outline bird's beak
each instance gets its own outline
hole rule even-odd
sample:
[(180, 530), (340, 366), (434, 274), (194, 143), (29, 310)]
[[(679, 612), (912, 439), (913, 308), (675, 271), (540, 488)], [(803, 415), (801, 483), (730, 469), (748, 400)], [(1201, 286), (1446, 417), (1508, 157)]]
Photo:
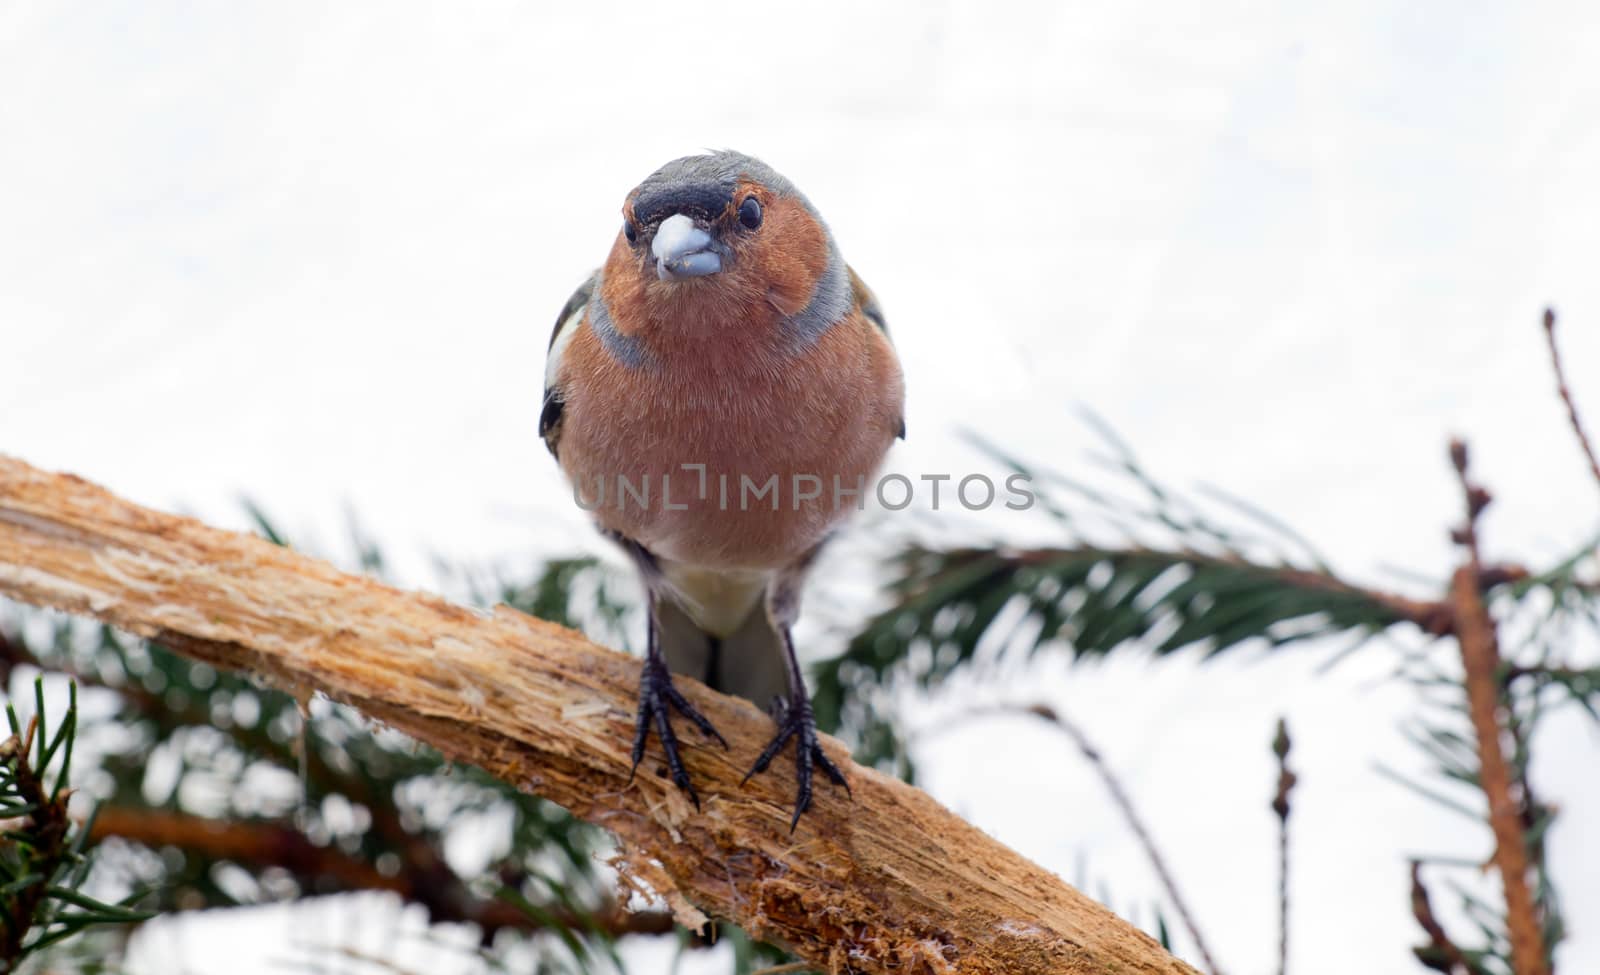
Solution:
[(655, 257), (658, 277), (663, 281), (714, 274), (722, 270), (722, 258), (714, 248), (714, 242), (710, 233), (696, 226), (690, 217), (682, 213), (672, 215), (662, 222), (656, 232), (651, 247), (652, 253)]

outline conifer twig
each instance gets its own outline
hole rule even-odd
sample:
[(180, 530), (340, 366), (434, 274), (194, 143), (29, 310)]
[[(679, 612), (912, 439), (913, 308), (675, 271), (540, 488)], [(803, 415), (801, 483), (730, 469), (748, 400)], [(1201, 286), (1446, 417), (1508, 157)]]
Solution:
[(1272, 808), (1279, 821), (1279, 923), (1278, 968), (1279, 975), (1287, 974), (1289, 908), (1288, 901), (1289, 879), (1288, 822), (1291, 810), (1290, 795), (1297, 782), (1297, 776), (1288, 768), (1287, 759), (1292, 744), (1288, 733), (1286, 720), (1280, 717), (1272, 747), (1277, 760), (1279, 773)]
[(1188, 904), (1178, 888), (1175, 878), (1158, 846), (1120, 779), (1084, 731), (1049, 705), (1040, 703), (1031, 705), (1006, 705), (970, 709), (965, 714), (969, 716), (1024, 714), (1039, 718), (1054, 725), (1068, 736), (1101, 780), (1121, 815), (1149, 860), (1156, 875), (1211, 975), (1223, 975), (1213, 957)]
[(1546, 309), (1542, 319), (1557, 386), (1558, 394), (1566, 409), (1570, 425), (1574, 432), (1596, 484), (1600, 486), (1600, 462), (1586, 432), (1570, 390), (1559, 349), (1555, 337), (1556, 316), (1553, 309)]
[(614, 901), (579, 914), (561, 905), (547, 905), (536, 915), (507, 902), (477, 897), (455, 874), (438, 863), (423, 863), (403, 857), (400, 869), (390, 874), (333, 844), (319, 845), (293, 826), (267, 821), (216, 820), (169, 810), (100, 805), (92, 823), (90, 838), (95, 842), (114, 837), (154, 849), (171, 848), (209, 860), (232, 862), (256, 870), (275, 866), (295, 877), (303, 888), (321, 892), (386, 891), (426, 908), (431, 922), (475, 924), (486, 942), (500, 929), (534, 931), (553, 926), (571, 930), (597, 929), (613, 937), (629, 934), (663, 934), (675, 929), (671, 916), (659, 911), (628, 912)]
[(0, 753), (10, 762), (16, 795), (29, 808), (14, 828), (26, 838), (37, 880), (21, 884), (14, 892), (9, 890), (0, 902), (4, 907), (4, 925), (0, 927), (0, 963), (6, 971), (24, 954), (24, 941), (32, 928), (38, 911), (47, 896), (49, 879), (54, 875), (66, 853), (68, 828), (65, 796), (52, 799), (42, 777), (45, 769), (34, 767), (31, 760), (36, 735), (44, 733), (38, 726), (38, 715), (30, 717), (22, 736), (12, 735), (0, 747)]
[(1410, 865), (1412, 913), (1429, 938), (1429, 944), (1417, 950), (1424, 965), (1450, 975), (1487, 975), (1481, 966), (1474, 964), (1450, 938), (1433, 912), (1430, 896), (1422, 880), (1420, 861), (1412, 860)]
[(1468, 450), (1464, 442), (1455, 439), (1450, 446), (1451, 459), (1462, 487), (1466, 518), (1452, 536), (1466, 550), (1466, 561), (1454, 573), (1450, 590), (1455, 617), (1455, 629), (1463, 666), (1468, 709), (1475, 736), (1479, 762), (1479, 783), (1488, 803), (1488, 821), (1495, 838), (1493, 861), (1502, 880), (1514, 975), (1549, 975), (1542, 927), (1528, 881), (1529, 861), (1520, 799), (1513, 794), (1513, 782), (1504, 751), (1505, 717), (1500, 695), (1500, 659), (1496, 626), (1485, 605), (1479, 581), (1482, 562), (1477, 527), (1480, 516), (1492, 500), (1488, 491), (1470, 479)]

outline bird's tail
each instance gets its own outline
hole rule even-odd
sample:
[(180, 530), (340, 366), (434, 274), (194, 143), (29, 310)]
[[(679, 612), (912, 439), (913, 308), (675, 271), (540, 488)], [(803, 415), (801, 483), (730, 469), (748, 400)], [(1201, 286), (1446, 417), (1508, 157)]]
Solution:
[(719, 691), (743, 697), (765, 710), (774, 698), (787, 694), (787, 682), (784, 642), (765, 609), (764, 600), (757, 600), (742, 623), (725, 636), (718, 637), (705, 632), (677, 602), (664, 594), (657, 601), (656, 614), (660, 645), (671, 671), (692, 677)]

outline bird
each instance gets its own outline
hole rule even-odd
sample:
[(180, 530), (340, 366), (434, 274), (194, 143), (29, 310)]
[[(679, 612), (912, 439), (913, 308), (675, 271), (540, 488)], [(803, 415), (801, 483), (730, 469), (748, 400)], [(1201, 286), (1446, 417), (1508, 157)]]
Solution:
[(818, 745), (816, 721), (792, 637), (804, 581), (824, 545), (872, 493), (872, 479), (896, 439), (905, 437), (903, 376), (878, 299), (847, 263), (817, 208), (788, 180), (755, 157), (726, 149), (678, 158), (661, 166), (625, 196), (620, 228), (602, 265), (576, 290), (558, 316), (549, 342), (539, 434), (601, 532), (621, 546), (637, 569), (650, 603), (631, 758), (636, 773), (653, 729), (672, 780), (699, 809), (699, 797), (682, 760), (673, 711), (727, 749), (727, 741), (672, 682), (677, 673), (769, 708), (778, 730), (745, 776), (746, 783), (795, 742), (796, 794), (791, 833), (812, 803), (814, 769), (848, 792), (848, 780)]

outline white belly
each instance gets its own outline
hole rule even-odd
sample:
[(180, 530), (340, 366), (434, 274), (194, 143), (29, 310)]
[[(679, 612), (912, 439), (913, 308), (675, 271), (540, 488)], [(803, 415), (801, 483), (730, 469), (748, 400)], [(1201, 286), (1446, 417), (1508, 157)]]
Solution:
[(711, 569), (696, 567), (663, 559), (659, 565), (677, 601), (699, 628), (714, 636), (727, 637), (737, 630), (762, 598), (766, 588), (775, 573), (767, 570)]

